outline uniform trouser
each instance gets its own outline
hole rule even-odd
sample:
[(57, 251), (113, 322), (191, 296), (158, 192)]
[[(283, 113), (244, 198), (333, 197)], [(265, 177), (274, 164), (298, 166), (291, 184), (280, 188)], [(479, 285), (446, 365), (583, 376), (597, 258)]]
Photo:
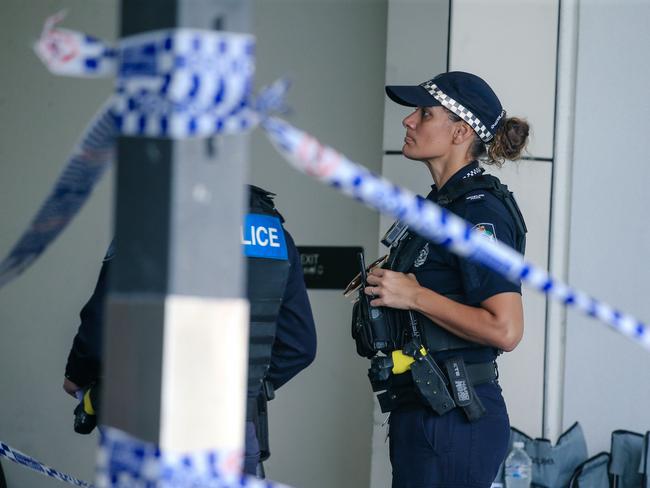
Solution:
[(249, 475), (257, 476), (258, 472), (258, 466), (260, 463), (260, 450), (254, 422), (250, 421), (246, 421), (245, 426), (245, 448), (243, 472)]
[(457, 408), (440, 417), (427, 406), (416, 404), (400, 407), (391, 413), (389, 426), (390, 456), (393, 472), (393, 488), (489, 488), (507, 452), (509, 436), (509, 419), (500, 388), (495, 382), (475, 386), (476, 391), (486, 409), (485, 415), (473, 423), (468, 422), (462, 410)]

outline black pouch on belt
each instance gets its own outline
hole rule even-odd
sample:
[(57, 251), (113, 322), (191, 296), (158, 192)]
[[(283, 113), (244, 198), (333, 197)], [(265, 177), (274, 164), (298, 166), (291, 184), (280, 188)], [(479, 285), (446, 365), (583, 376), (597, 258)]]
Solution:
[(400, 347), (397, 343), (401, 329), (397, 320), (396, 311), (385, 307), (376, 307), (370, 305), (371, 298), (365, 294), (364, 289), (367, 285), (367, 276), (364, 255), (359, 252), (360, 272), (360, 284), (357, 301), (353, 307), (351, 330), (352, 337), (355, 341), (358, 354), (369, 359), (379, 352), (387, 353)]
[(410, 368), (414, 384), (428, 405), (439, 415), (443, 415), (455, 407), (454, 401), (446, 386), (446, 378), (429, 353), (422, 350), (422, 346), (416, 341), (411, 341), (404, 346), (403, 350), (404, 354), (411, 356), (415, 359)]
[(468, 375), (463, 357), (455, 357), (445, 361), (445, 368), (449, 379), (453, 397), (456, 405), (462, 408), (469, 421), (473, 422), (481, 418), (485, 413), (485, 409), (480, 399), (476, 393), (471, 379)]
[(371, 367), (368, 371), (368, 376), (374, 393), (375, 392), (385, 390), (389, 387), (389, 380), (393, 366), (393, 361), (391, 356), (376, 356), (371, 359)]

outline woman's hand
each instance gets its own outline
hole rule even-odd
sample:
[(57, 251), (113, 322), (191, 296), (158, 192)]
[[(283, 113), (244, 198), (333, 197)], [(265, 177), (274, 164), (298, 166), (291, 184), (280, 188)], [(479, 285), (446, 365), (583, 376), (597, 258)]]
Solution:
[(76, 398), (76, 392), (82, 388), (67, 378), (64, 378), (63, 388), (65, 392), (72, 396)]
[(365, 294), (375, 298), (369, 304), (373, 306), (385, 306), (393, 308), (407, 310), (413, 308), (416, 295), (421, 288), (414, 274), (406, 274), (392, 271), (381, 268), (374, 268), (369, 273), (367, 279), (368, 286), (364, 289)]

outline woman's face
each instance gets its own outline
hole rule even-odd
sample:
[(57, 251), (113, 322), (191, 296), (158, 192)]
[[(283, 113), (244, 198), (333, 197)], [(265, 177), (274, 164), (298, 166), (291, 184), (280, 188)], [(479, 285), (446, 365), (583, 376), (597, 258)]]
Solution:
[(426, 161), (447, 155), (452, 145), (452, 139), (455, 122), (450, 120), (446, 111), (443, 107), (437, 106), (435, 107), (419, 107), (403, 120), (403, 125), (406, 130), (406, 134), (402, 151), (405, 157), (415, 160)]

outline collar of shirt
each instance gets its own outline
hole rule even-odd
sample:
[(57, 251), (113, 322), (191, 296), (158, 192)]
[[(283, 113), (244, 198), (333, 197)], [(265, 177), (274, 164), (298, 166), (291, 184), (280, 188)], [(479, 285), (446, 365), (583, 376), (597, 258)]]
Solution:
[[(471, 177), (481, 174), (483, 172), (479, 165), (478, 160), (473, 160), (458, 170), (455, 174), (451, 176), (442, 188), (452, 183), (461, 179), (465, 179)], [(434, 182), (431, 186), (432, 191), (426, 198), (435, 201), (437, 198), (438, 190)]]

